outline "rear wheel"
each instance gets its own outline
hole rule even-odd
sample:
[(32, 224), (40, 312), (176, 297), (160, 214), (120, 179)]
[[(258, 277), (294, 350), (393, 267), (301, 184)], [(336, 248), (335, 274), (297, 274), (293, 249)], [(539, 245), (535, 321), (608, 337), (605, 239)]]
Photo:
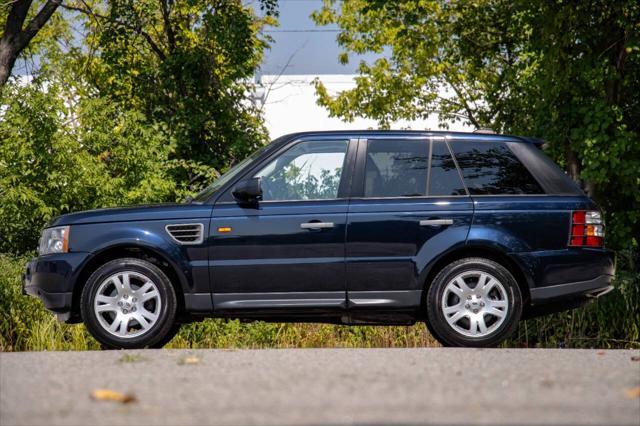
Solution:
[(429, 328), (436, 339), (446, 346), (494, 347), (510, 336), (516, 330), (522, 311), (522, 298), (517, 282), (509, 271), (500, 264), (488, 259), (480, 258), (465, 258), (449, 264), (439, 272), (429, 289), (427, 296), (427, 313)]
[(176, 297), (173, 287), (164, 272), (148, 261), (133, 258), (115, 259), (103, 265), (92, 274), (83, 290), (81, 298), (81, 310), (83, 319), (88, 330), (104, 347), (113, 349), (130, 348), (161, 347), (178, 331), (175, 324), (176, 304)]

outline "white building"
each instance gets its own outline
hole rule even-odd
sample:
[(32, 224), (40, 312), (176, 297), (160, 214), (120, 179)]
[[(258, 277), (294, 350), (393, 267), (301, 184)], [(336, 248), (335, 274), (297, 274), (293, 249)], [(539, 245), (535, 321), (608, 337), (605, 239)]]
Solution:
[[(332, 74), (316, 75), (261, 75), (258, 81), (256, 93), (256, 104), (262, 107), (267, 128), (271, 139), (290, 133), (302, 131), (325, 130), (347, 130), (378, 129), (377, 122), (371, 119), (357, 118), (352, 122), (346, 122), (334, 117), (330, 117), (327, 110), (317, 104), (314, 81), (317, 77), (325, 86), (330, 94), (334, 95), (342, 91), (355, 87), (355, 75), (336, 75)], [(437, 130), (441, 127), (435, 114), (424, 120), (411, 121), (405, 120), (394, 122), (390, 128), (394, 129), (429, 130)], [(474, 131), (472, 127), (457, 122), (449, 124), (449, 130), (456, 131)]]

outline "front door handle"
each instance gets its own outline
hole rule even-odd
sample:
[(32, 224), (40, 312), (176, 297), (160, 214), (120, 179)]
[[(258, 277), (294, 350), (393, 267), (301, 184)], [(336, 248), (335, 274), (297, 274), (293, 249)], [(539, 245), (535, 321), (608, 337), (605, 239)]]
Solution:
[(303, 223), (299, 226), (303, 229), (317, 230), (324, 229), (334, 228), (335, 224), (331, 222), (309, 222), (307, 223)]
[(450, 219), (428, 219), (426, 220), (420, 220), (419, 224), (421, 225), (419, 226), (435, 226), (448, 225), (452, 225), (454, 220)]

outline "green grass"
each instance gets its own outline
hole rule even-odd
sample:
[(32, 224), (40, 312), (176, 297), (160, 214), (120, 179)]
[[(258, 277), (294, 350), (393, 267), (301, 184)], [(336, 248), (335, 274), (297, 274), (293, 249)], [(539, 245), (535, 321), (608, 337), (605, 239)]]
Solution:
[[(322, 324), (244, 323), (234, 320), (211, 319), (185, 326), (167, 347), (172, 348), (260, 348), (379, 347), (425, 347), (438, 346), (437, 342), (429, 335), (423, 324), (407, 327), (340, 326)], [(557, 347), (640, 348), (640, 293), (638, 272), (623, 272), (618, 273), (617, 290), (595, 303), (584, 308), (524, 322), (514, 337), (504, 344), (510, 347)], [(57, 322), (52, 314), (48, 313), (37, 299), (21, 295), (20, 277), (27, 258), (0, 255), (0, 351), (48, 350), (99, 350), (99, 345), (88, 333), (83, 325), (68, 325)], [(120, 362), (140, 362), (138, 359), (121, 359)]]

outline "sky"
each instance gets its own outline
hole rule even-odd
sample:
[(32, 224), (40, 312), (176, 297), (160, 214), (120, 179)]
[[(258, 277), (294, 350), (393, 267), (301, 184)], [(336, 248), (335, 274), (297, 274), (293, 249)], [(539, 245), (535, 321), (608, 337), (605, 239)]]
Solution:
[[(273, 38), (270, 49), (266, 50), (264, 60), (257, 75), (282, 74), (290, 75), (301, 74), (355, 74), (359, 61), (363, 59), (369, 61), (375, 60), (376, 55), (352, 56), (349, 64), (345, 65), (340, 64), (337, 59), (341, 50), (336, 41), (338, 31), (337, 26), (317, 26), (310, 17), (311, 12), (322, 8), (322, 0), (278, 0), (278, 6), (280, 27), (268, 27), (264, 32)], [(25, 65), (25, 61), (19, 60), (13, 70), (13, 74), (18, 75), (30, 74), (31, 70), (38, 65), (38, 59), (34, 57), (34, 63)], [(245, 4), (253, 4), (255, 9), (259, 12), (259, 5), (257, 0), (251, 0)]]
[(351, 59), (349, 64), (343, 65), (338, 62), (338, 54), (342, 51), (335, 40), (338, 34), (337, 26), (317, 26), (309, 16), (313, 11), (322, 8), (322, 0), (278, 0), (280, 27), (265, 30), (274, 40), (270, 49), (265, 52), (265, 58), (261, 68), (260, 74), (323, 74), (355, 74), (359, 61), (363, 59), (369, 61), (376, 59), (373, 54)]

